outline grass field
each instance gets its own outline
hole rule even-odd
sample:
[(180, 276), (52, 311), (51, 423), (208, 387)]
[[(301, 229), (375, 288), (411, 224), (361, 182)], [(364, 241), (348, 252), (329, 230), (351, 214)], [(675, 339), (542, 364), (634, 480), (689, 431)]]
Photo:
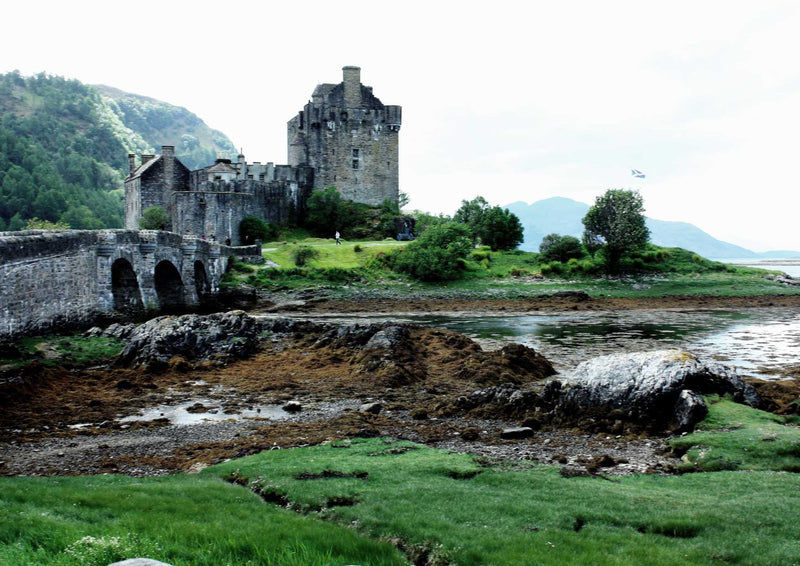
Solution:
[(144, 555), (180, 566), (197, 564), (370, 565), (415, 563), (473, 565), (564, 564), (623, 565), (727, 564), (788, 565), (800, 563), (800, 475), (779, 470), (799, 461), (797, 428), (781, 418), (715, 398), (708, 417), (699, 431), (678, 440), (689, 455), (694, 450), (719, 449), (722, 458), (738, 461), (738, 469), (673, 476), (643, 475), (614, 478), (560, 476), (558, 468), (527, 462), (488, 465), (475, 458), (390, 439), (352, 439), (306, 448), (269, 451), (209, 467), (200, 474), (140, 479), (116, 476), (41, 478), (0, 478), (0, 564), (105, 564), (121, 558)]
[[(396, 241), (344, 242), (338, 247), (333, 240), (308, 238), (283, 242), (264, 243), (263, 256), (273, 267), (237, 263), (226, 278), (225, 285), (232, 286), (243, 283), (266, 289), (314, 287), (329, 284), (332, 292), (346, 296), (365, 288), (380, 289), (396, 294), (454, 295), (479, 296), (490, 298), (512, 298), (570, 290), (582, 290), (594, 297), (654, 297), (682, 295), (744, 296), (800, 294), (800, 287), (786, 286), (767, 279), (765, 270), (733, 266), (706, 260), (686, 250), (655, 248), (634, 263), (639, 266), (626, 277), (608, 278), (600, 276), (584, 265), (591, 260), (572, 261), (555, 268), (553, 263), (539, 264), (539, 254), (520, 251), (493, 252), (478, 248), (464, 264), (463, 278), (447, 283), (424, 284), (387, 269), (375, 258), (404, 248), (409, 243)], [(314, 249), (316, 256), (303, 267), (297, 267), (292, 256), (302, 246)]]

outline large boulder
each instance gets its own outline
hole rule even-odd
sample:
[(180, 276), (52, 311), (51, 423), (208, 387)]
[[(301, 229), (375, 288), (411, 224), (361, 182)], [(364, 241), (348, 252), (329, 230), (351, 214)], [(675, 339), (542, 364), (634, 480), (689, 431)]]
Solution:
[(630, 422), (651, 430), (683, 431), (692, 429), (708, 412), (701, 395), (708, 394), (730, 395), (735, 401), (757, 406), (759, 399), (755, 389), (746, 383), (729, 367), (714, 361), (700, 359), (690, 352), (679, 350), (664, 350), (598, 357), (579, 364), (571, 377), (563, 381), (560, 393), (555, 400), (554, 412), (563, 419), (580, 415), (601, 420), (615, 419)]
[(130, 334), (129, 341), (119, 356), (118, 365), (144, 367), (150, 369), (158, 369), (166, 366), (171, 358), (180, 357), (189, 362), (212, 361), (225, 363), (233, 359), (246, 357), (254, 352), (258, 346), (261, 329), (256, 320), (242, 311), (233, 311), (208, 315), (189, 314), (176, 317), (166, 316), (155, 318), (139, 326)]

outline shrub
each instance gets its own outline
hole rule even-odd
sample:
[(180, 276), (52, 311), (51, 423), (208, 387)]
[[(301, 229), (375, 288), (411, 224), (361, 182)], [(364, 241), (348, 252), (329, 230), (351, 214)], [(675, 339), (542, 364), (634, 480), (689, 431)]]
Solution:
[(319, 251), (313, 248), (306, 246), (300, 246), (291, 252), (291, 256), (296, 266), (301, 267), (307, 265), (308, 262), (319, 257)]
[(563, 236), (553, 233), (544, 237), (539, 247), (540, 256), (543, 261), (558, 261), (563, 263), (573, 259), (581, 258), (585, 255), (583, 247), (579, 239), (572, 236)]
[(465, 225), (453, 222), (432, 226), (419, 238), (410, 244), (405, 249), (392, 253), (395, 257), (390, 261), (394, 269), (410, 275), (416, 279), (429, 282), (454, 280), (460, 278), (464, 269), (464, 262), (472, 248), (469, 230)]
[(163, 230), (169, 221), (169, 218), (164, 208), (159, 206), (153, 206), (143, 210), (142, 217), (139, 221), (140, 228), (144, 230)]
[(240, 237), (243, 244), (248, 245), (254, 244), (256, 240), (267, 241), (273, 239), (277, 234), (277, 229), (266, 222), (262, 219), (254, 216), (247, 216), (241, 222), (239, 227)]

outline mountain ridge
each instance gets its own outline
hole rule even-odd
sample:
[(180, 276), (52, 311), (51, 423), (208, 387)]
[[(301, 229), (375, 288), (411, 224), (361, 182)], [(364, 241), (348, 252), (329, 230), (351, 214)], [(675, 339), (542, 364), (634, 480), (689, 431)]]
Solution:
[[(590, 205), (564, 197), (550, 197), (529, 203), (516, 201), (502, 207), (517, 215), (523, 225), (525, 242), (519, 248), (526, 251), (537, 251), (542, 238), (548, 234), (555, 233), (574, 236), (580, 238), (584, 230), (582, 219), (589, 210)], [(732, 258), (747, 259), (786, 258), (800, 257), (800, 252), (780, 250), (759, 253), (715, 238), (696, 226), (687, 222), (658, 220), (647, 217), (646, 223), (651, 233), (651, 242), (662, 247), (682, 247), (705, 257), (724, 259)]]

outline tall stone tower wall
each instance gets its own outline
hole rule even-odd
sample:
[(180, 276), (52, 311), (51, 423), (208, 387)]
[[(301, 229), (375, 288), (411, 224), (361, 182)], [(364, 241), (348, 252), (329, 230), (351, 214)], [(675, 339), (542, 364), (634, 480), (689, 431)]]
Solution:
[(399, 133), (402, 117), (401, 107), (385, 105), (372, 94), (372, 89), (361, 84), (359, 67), (343, 67), (343, 82), (337, 85), (325, 84), (318, 86), (304, 109), (288, 123), (288, 144), (289, 166), (307, 164), (315, 169), (314, 189), (318, 190), (335, 185), (345, 199), (370, 205), (379, 205), (386, 199), (397, 203), (399, 195)]

